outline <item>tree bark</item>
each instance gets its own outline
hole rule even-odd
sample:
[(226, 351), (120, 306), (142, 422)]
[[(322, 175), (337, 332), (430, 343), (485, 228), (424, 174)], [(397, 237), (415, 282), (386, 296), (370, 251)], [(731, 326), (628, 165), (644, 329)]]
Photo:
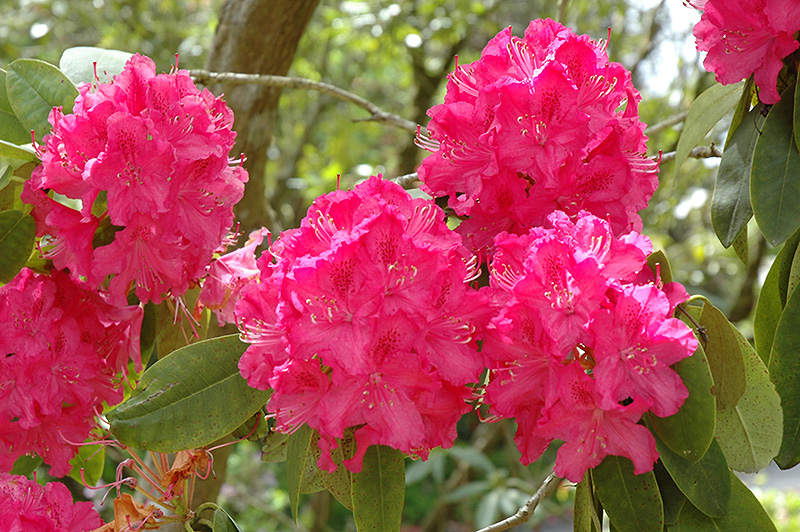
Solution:
[[(226, 0), (221, 9), (219, 23), (205, 66), (209, 71), (286, 75), (293, 59), (298, 43), (319, 0)], [(272, 217), (265, 197), (265, 167), (280, 93), (279, 89), (253, 85), (230, 85), (220, 84), (210, 89), (217, 94), (222, 93), (235, 115), (234, 128), (238, 133), (236, 149), (246, 156), (245, 167), (251, 176), (244, 197), (236, 208), (236, 216), (244, 235), (261, 226), (272, 227)]]

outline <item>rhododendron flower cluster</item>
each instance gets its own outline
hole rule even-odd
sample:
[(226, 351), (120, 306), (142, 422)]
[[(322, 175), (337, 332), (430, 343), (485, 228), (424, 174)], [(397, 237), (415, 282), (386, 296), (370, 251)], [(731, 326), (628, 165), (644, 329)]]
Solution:
[(714, 73), (717, 81), (723, 84), (735, 83), (754, 74), (754, 81), (759, 90), (759, 99), (766, 104), (776, 104), (780, 99), (777, 87), (778, 76), (783, 66), (782, 60), (800, 46), (795, 34), (800, 30), (800, 3), (795, 0), (689, 0), (687, 4), (703, 11), (702, 17), (693, 30), (698, 50), (708, 52), (703, 64), (707, 70)]
[[(233, 225), (233, 205), (241, 199), (248, 173), (240, 166), (230, 166), (228, 156), (234, 143), (233, 116), (226, 104), (206, 90), (198, 91), (187, 72), (179, 70), (169, 74), (157, 74), (151, 59), (135, 54), (111, 83), (82, 84), (71, 115), (54, 108), (49, 118), (53, 128), (40, 151), (42, 162), (24, 189), (23, 200), (33, 204), (38, 235), (50, 235), (52, 247), (45, 250), (58, 269), (68, 268), (73, 275), (83, 277), (93, 286), (99, 286), (111, 275), (109, 290), (117, 303), (124, 304), (129, 287), (133, 284), (141, 301), (161, 301), (163, 297), (183, 295), (192, 281), (202, 276), (214, 253)], [(44, 194), (48, 189), (79, 202), (79, 211)]]
[(23, 476), (0, 473), (0, 521), (5, 532), (84, 532), (91, 531), (102, 525), (102, 520), (90, 502), (73, 502), (72, 495), (64, 484), (52, 482), (43, 486)]
[(511, 35), (511, 28), (503, 30), (487, 44), (477, 62), (458, 66), (450, 76), (444, 103), (430, 108), (429, 138), (419, 136), (420, 145), (432, 151), (418, 170), (423, 190), (436, 197), (448, 196), (448, 204), (459, 216), (469, 216), (457, 229), (477, 250), (488, 249), (494, 236), (503, 231), (519, 234), (543, 223), (547, 215), (557, 209), (574, 216), (583, 209), (609, 221), (617, 235), (642, 228), (638, 211), (645, 207), (657, 185), (657, 163), (645, 157), (645, 126), (638, 118), (639, 93), (632, 85), (630, 73), (619, 63), (609, 62), (604, 46), (551, 20), (534, 20), (521, 39)]
[(637, 474), (651, 470), (658, 456), (652, 434), (638, 421), (647, 410), (660, 417), (675, 414), (689, 394), (677, 373), (668, 366), (692, 354), (698, 345), (690, 328), (673, 316), (676, 305), (688, 297), (679, 283), (662, 284), (653, 274), (645, 261), (652, 248), (648, 238), (635, 232), (616, 238), (609, 223), (583, 211), (572, 221), (568, 215), (558, 210), (548, 217), (549, 226), (533, 228), (527, 235), (502, 234), (497, 237), (490, 281), (503, 308), (489, 325), (482, 351), (491, 376), (484, 398), (495, 415), (517, 418), (518, 428), (515, 440), (526, 463), (536, 460), (554, 438), (565, 442), (558, 452), (555, 473), (579, 483), (587, 469), (598, 465), (606, 455), (626, 456), (632, 460)]
[(252, 387), (273, 390), (267, 409), (275, 413), (278, 430), (290, 432), (304, 423), (319, 431), (321, 455), (319, 466), (330, 471), (336, 468), (329, 453), (348, 428), (355, 428), (356, 455), (344, 463), (352, 471), (360, 471), (364, 452), (371, 444), (384, 444), (424, 459), (432, 447), (452, 445), (457, 420), (468, 411), (472, 389), (464, 385), (477, 382), (483, 365), (475, 343), (488, 318), (486, 297), (466, 284), (477, 275), (475, 261), (462, 244), (461, 237), (446, 227), (443, 211), (430, 201), (412, 198), (399, 185), (374, 176), (351, 191), (338, 190), (316, 199), (298, 229), (286, 231), (258, 261), (260, 279), (248, 286), (236, 307), (236, 317), (245, 340), (251, 344), (240, 360), (240, 371)]
[(10, 471), (17, 457), (35, 452), (51, 465), (51, 475), (64, 476), (71, 470), (69, 462), (77, 450), (69, 442), (83, 442), (95, 426), (95, 417), (105, 404), (118, 404), (123, 398), (117, 376), (132, 360), (140, 370), (139, 335), (143, 312), (139, 306), (120, 307), (111, 305), (86, 284), (74, 280), (64, 272), (55, 272), (50, 276), (36, 274), (26, 267), (6, 286), (0, 287), (0, 470)]

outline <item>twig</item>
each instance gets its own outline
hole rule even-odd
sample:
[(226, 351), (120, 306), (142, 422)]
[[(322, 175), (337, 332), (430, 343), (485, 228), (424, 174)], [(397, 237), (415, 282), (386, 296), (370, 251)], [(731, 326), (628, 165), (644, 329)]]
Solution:
[(416, 133), (418, 125), (397, 115), (384, 111), (373, 103), (355, 94), (335, 86), (325, 83), (303, 78), (269, 75), (223, 72), (211, 72), (204, 70), (190, 70), (189, 73), (194, 81), (207, 85), (213, 83), (254, 84), (279, 88), (293, 88), (317, 91), (356, 105), (368, 111), (372, 115), (366, 120), (386, 123), (390, 125)]
[(649, 136), (655, 135), (663, 130), (678, 124), (684, 121), (688, 114), (688, 110), (683, 112), (662, 121), (648, 127), (644, 131), (644, 133)]
[[(712, 143), (710, 146), (700, 146), (696, 147), (690, 152), (689, 157), (698, 159), (722, 157), (723, 152)], [(676, 152), (672, 152), (664, 153), (661, 157), (660, 161), (662, 163), (674, 160), (676, 156)], [(653, 155), (650, 159), (657, 159), (658, 155)]]
[(541, 500), (549, 496), (558, 486), (562, 479), (552, 472), (545, 480), (534, 495), (512, 516), (501, 521), (479, 530), (478, 532), (499, 532), (528, 521)]
[(402, 175), (395, 178), (394, 181), (405, 189), (411, 188), (411, 186), (419, 180), (417, 171), (409, 174)]

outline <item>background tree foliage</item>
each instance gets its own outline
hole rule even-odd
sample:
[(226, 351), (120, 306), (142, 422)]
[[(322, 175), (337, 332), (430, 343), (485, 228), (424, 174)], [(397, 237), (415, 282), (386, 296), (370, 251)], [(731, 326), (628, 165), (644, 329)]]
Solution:
[[(581, 0), (324, 0), (304, 2), (311, 17), (307, 25), (268, 24), (282, 2), (262, 2), (260, 15), (228, 18), (251, 3), (241, 0), (20, 0), (4, 6), (0, 20), (0, 69), (18, 57), (35, 57), (56, 63), (65, 48), (83, 45), (113, 48), (150, 55), (164, 71), (174, 64), (178, 52), (181, 67), (243, 72), (248, 58), (220, 52), (226, 44), (214, 36), (219, 20), (241, 30), (245, 44), (261, 62), (254, 72), (284, 74), (308, 78), (345, 88), (391, 112), (425, 126), (427, 109), (440, 101), (456, 54), (462, 64), (477, 59), (486, 41), (507, 25), (520, 35), (532, 18), (552, 17), (598, 40), (610, 37), (609, 56), (629, 68), (643, 97), (640, 110), (643, 121), (651, 125), (650, 154), (674, 152), (680, 129), (680, 117), (698, 94), (714, 83), (687, 42), (692, 27), (675, 23), (695, 15), (675, 1)], [(238, 118), (239, 146), (247, 146), (252, 181), (264, 185), (248, 187), (250, 215), (243, 224), (249, 230), (260, 219), (275, 233), (298, 224), (312, 198), (334, 189), (339, 178), (344, 189), (375, 172), (394, 177), (412, 172), (425, 153), (414, 145), (413, 133), (366, 119), (366, 111), (321, 93), (296, 90), (272, 91), (262, 99), (236, 93), (257, 90), (225, 88), (232, 106), (247, 98), (259, 102), (245, 107), (248, 120)], [(526, 468), (518, 464), (511, 423), (477, 424), (472, 416), (462, 422), (456, 448), (431, 454), (431, 460), (408, 465), (408, 493), (404, 521), (425, 531), (474, 529), (515, 512), (552, 467), (553, 448), (538, 463)], [(723, 250), (710, 227), (710, 198), (717, 160), (688, 160), (674, 177), (673, 162), (661, 163), (661, 185), (643, 216), (646, 234), (670, 257), (675, 279), (685, 284), (691, 294), (704, 294), (747, 333), (759, 275), (774, 255), (756, 231), (751, 231), (749, 263), (746, 267), (731, 249)], [(261, 464), (258, 446), (240, 443), (230, 460), (232, 471), (222, 495), (245, 530), (291, 529), (282, 465)], [(352, 529), (347, 513), (325, 491), (307, 498), (301, 513), (301, 528), (318, 531)], [(558, 492), (533, 521), (535, 527), (546, 514), (565, 512), (567, 492)], [(293, 60), (266, 43), (301, 36)], [(723, 146), (722, 131), (712, 131), (706, 142)], [(253, 41), (261, 32), (264, 41)]]

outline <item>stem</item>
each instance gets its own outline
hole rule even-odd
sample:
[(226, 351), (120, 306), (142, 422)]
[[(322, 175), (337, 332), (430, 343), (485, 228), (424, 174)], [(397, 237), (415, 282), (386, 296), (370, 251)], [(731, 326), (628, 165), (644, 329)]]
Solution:
[(385, 122), (390, 125), (416, 133), (418, 125), (397, 115), (384, 111), (375, 104), (353, 93), (329, 84), (304, 78), (270, 75), (222, 72), (211, 72), (204, 70), (192, 70), (188, 72), (194, 81), (207, 85), (211, 83), (221, 82), (239, 84), (251, 83), (266, 86), (282, 88), (293, 88), (317, 91), (356, 105), (368, 111), (371, 115), (368, 121)]
[(567, 9), (569, 2), (569, 0), (560, 0), (559, 6), (558, 21), (562, 24), (566, 25), (566, 21)]
[(562, 479), (552, 472), (544, 481), (535, 494), (513, 515), (501, 521), (479, 530), (478, 532), (498, 532), (506, 530), (514, 526), (528, 521), (536, 508), (542, 499), (550, 495), (558, 486)]

